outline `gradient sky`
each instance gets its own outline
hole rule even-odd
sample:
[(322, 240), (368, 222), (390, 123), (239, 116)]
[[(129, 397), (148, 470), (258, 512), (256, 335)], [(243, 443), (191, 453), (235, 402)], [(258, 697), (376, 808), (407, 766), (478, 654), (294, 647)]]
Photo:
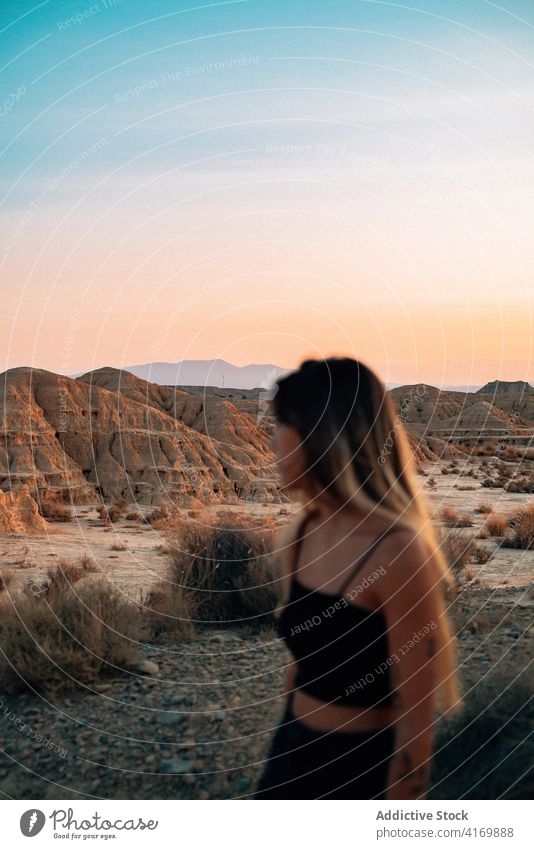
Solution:
[(249, 0), (203, 4), (176, 2), (26, 2), (3, 0), (0, 13), (1, 76), (0, 141), (0, 258), (3, 293), (0, 369), (28, 364), (68, 374), (99, 366), (220, 357), (235, 363), (270, 362), (293, 368), (304, 356), (351, 355), (369, 361), (389, 383), (426, 381), (437, 385), (480, 384), (492, 378), (534, 380), (532, 350), (534, 167), (534, 4), (529, 0), (418, 0), (405, 4), (371, 0), (284, 2)]

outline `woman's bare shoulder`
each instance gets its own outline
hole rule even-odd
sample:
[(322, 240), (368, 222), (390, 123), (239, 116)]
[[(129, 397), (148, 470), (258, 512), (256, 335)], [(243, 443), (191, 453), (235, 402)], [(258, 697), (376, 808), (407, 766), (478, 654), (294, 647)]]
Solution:
[(389, 588), (395, 587), (399, 589), (409, 586), (411, 592), (416, 588), (421, 589), (431, 581), (433, 572), (431, 552), (422, 535), (413, 530), (405, 528), (394, 528), (388, 534), (381, 547), (381, 559), (384, 582)]

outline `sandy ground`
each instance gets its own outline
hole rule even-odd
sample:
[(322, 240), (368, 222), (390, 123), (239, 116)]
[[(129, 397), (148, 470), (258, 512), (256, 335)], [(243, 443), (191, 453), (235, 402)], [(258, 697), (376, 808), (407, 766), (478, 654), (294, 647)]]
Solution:
[[(252, 636), (229, 630), (208, 634), (197, 642), (167, 646), (144, 645), (141, 650), (145, 658), (158, 665), (153, 676), (128, 672), (71, 695), (61, 695), (52, 701), (32, 694), (0, 696), (0, 797), (23, 799), (142, 798), (196, 799), (203, 798), (246, 798), (253, 792), (283, 707), (280, 695), (290, 656), (275, 631)], [(464, 697), (490, 709), (493, 700), (520, 676), (528, 686), (527, 669), (532, 653), (532, 614), (534, 599), (528, 589), (512, 588), (495, 590), (465, 588), (450, 609), (458, 635), (461, 683)], [(466, 771), (453, 778), (465, 757), (464, 748), (452, 754), (436, 744), (436, 774), (452, 777), (453, 787), (437, 782), (430, 792), (430, 798), (460, 798), (455, 783)], [(496, 764), (490, 753), (489, 763), (475, 767), (476, 786), (463, 788), (469, 798), (494, 798), (521, 774), (510, 765), (499, 777), (501, 787), (494, 797), (495, 777), (485, 778), (484, 769), (492, 771)], [(493, 748), (497, 742), (508, 752), (523, 741), (524, 730), (517, 735), (507, 723), (508, 714), (499, 727), (499, 741), (493, 740), (491, 725), (483, 734)], [(522, 695), (517, 695), (511, 714), (527, 707)], [(522, 799), (527, 792), (523, 780), (515, 789)]]
[[(9, 798), (179, 798), (246, 798), (253, 790), (282, 707), (280, 694), (288, 660), (287, 650), (274, 631), (255, 636), (227, 631), (208, 634), (195, 643), (165, 646), (143, 645), (140, 654), (157, 665), (158, 671), (147, 675), (129, 671), (79, 692), (50, 700), (34, 694), (0, 696), (0, 795)], [(458, 635), (462, 690), (470, 698), (478, 695), (484, 705), (526, 671), (532, 655), (532, 628), (534, 597), (526, 585), (534, 576), (534, 551), (497, 550), (496, 540), (478, 541), (497, 552), (486, 565), (474, 568), (477, 579), (461, 586), (449, 609)], [(3, 537), (0, 541), (0, 564), (20, 570), (21, 578), (44, 577), (47, 567), (62, 559), (75, 560), (85, 553), (93, 557), (104, 574), (133, 599), (166, 573), (167, 561), (161, 549), (165, 536), (144, 523), (121, 521), (107, 530), (99, 522), (94, 508), (78, 507), (75, 523), (57, 524), (48, 536), (28, 538)], [(441, 464), (427, 466), (428, 476), (419, 476), (419, 482), (437, 513), (446, 505), (472, 517), (474, 525), (465, 532), (476, 534), (485, 519), (473, 511), (481, 501), (490, 502), (498, 513), (508, 514), (525, 505), (531, 498), (480, 487), (480, 481), (455, 474), (441, 475)], [(253, 504), (254, 514), (271, 516), (280, 508)], [(502, 744), (513, 752), (517, 740), (508, 737)], [(436, 479), (436, 490), (427, 488), (430, 475)], [(439, 795), (443, 789), (435, 788), (434, 798), (459, 798)], [(125, 550), (111, 550), (118, 542), (126, 545)], [(446, 773), (459, 765), (446, 763)]]
[[(142, 590), (164, 577), (167, 564), (162, 548), (165, 542), (164, 534), (146, 524), (121, 520), (109, 528), (102, 527), (94, 507), (76, 506), (76, 520), (71, 523), (52, 523), (52, 534), (22, 538), (5, 535), (0, 536), (0, 566), (20, 569), (21, 577), (35, 579), (43, 576), (48, 568), (61, 560), (74, 561), (84, 554), (93, 557), (102, 572), (127, 595), (137, 601)], [(488, 489), (481, 486), (480, 480), (464, 476), (460, 473), (443, 475), (440, 470), (447, 463), (438, 463), (425, 466), (428, 476), (418, 476), (419, 484), (435, 512), (435, 519), (439, 525), (440, 511), (445, 507), (453, 507), (461, 515), (467, 514), (473, 520), (473, 526), (465, 531), (476, 535), (482, 527), (486, 517), (474, 512), (477, 505), (483, 502), (491, 503), (496, 513), (510, 515), (534, 499), (530, 496), (505, 492), (501, 489)], [(524, 551), (500, 547), (498, 538), (477, 541), (494, 554), (485, 565), (472, 565), (472, 571), (484, 587), (523, 586), (534, 580), (534, 551)], [(215, 514), (220, 510), (243, 513), (247, 511), (257, 516), (271, 517), (280, 510), (280, 505), (249, 504), (245, 505), (220, 505), (206, 508)], [(427, 483), (432, 476), (437, 487), (431, 491)], [(146, 513), (147, 509), (132, 504), (131, 508)], [(114, 545), (125, 545), (125, 550), (112, 550)], [(282, 509), (292, 509), (291, 505), (284, 505)]]

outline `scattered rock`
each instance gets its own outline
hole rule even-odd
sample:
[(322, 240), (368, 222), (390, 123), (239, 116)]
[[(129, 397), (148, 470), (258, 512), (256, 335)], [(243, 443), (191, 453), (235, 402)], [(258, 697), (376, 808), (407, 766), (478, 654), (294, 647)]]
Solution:
[(169, 774), (184, 774), (191, 773), (193, 766), (192, 762), (187, 759), (164, 759), (159, 762), (158, 768), (163, 772)]
[(159, 673), (159, 666), (155, 662), (145, 659), (141, 659), (136, 665), (133, 671), (139, 672), (151, 676), (155, 675)]

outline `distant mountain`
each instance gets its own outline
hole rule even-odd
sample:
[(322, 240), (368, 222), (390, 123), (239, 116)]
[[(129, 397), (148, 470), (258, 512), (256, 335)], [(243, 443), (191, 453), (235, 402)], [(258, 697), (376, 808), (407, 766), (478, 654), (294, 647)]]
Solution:
[(175, 363), (162, 362), (148, 363), (124, 367), (123, 371), (129, 372), (140, 378), (159, 385), (176, 386), (200, 386), (231, 387), (237, 389), (251, 389), (260, 387), (269, 389), (277, 378), (290, 370), (273, 364), (252, 364), (240, 367), (221, 359), (212, 360), (186, 360)]
[(487, 383), (477, 391), (480, 394), (489, 394), (493, 395), (498, 394), (520, 394), (534, 392), (534, 387), (526, 381), (516, 380), (518, 381), (508, 381), (496, 380)]

